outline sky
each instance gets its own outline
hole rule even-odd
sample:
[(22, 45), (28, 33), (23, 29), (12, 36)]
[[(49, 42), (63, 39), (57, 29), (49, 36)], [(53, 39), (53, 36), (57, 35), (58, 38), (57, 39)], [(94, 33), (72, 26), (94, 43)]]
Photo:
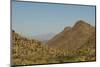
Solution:
[(64, 28), (68, 26), (72, 26), (79, 20), (83, 20), (92, 25), (95, 26), (95, 6), (84, 6), (80, 5), (62, 4), (47, 3), (43, 3), (29, 2), (25, 2), (13, 1), (12, 4), (12, 29), (21, 34), (28, 36), (33, 36), (41, 34), (52, 33), (57, 33), (61, 32)]

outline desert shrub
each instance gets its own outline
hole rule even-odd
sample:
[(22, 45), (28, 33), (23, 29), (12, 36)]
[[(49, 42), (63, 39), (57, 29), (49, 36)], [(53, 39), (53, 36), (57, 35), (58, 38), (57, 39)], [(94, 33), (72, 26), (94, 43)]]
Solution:
[[(26, 38), (21, 36), (15, 32), (12, 32), (13, 36), (12, 34), (13, 39), (12, 37), (13, 40), (12, 41), (13, 46), (12, 44), (12, 64), (18, 65), (22, 64), (20, 65), (33, 64), (44, 64), (53, 63), (68, 62), (84, 61), (89, 60), (95, 60), (95, 55), (94, 57), (95, 50), (87, 49), (80, 49), (76, 51), (70, 51), (60, 48), (56, 48), (50, 47), (47, 45), (45, 45), (41, 42), (37, 40), (31, 39)], [(94, 55), (90, 57), (89, 55)]]

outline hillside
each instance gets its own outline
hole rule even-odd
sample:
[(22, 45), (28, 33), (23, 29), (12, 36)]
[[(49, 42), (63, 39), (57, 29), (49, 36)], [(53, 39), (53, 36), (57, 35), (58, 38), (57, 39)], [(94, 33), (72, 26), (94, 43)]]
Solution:
[(51, 47), (52, 46), (53, 47), (62, 48), (70, 51), (71, 50), (76, 50), (86, 43), (89, 39), (90, 38), (94, 36), (96, 36), (92, 34), (95, 33), (95, 28), (89, 24), (88, 25), (85, 21), (79, 20), (81, 21), (77, 21), (75, 25), (71, 28), (72, 27), (67, 27), (61, 32), (53, 38), (46, 43)]
[(13, 31), (12, 32), (12, 65), (19, 65), (34, 64), (39, 64), (54, 63), (58, 63), (61, 61), (57, 58), (59, 57), (62, 56), (64, 56), (68, 53), (63, 51), (63, 50), (51, 48), (44, 44), (43, 44), (40, 42), (36, 40), (32, 39), (30, 40), (27, 38), (22, 37), (17, 33)]
[(86, 43), (84, 45), (77, 49), (77, 53), (78, 52), (77, 54), (80, 56), (84, 56), (85, 54), (86, 58), (87, 61), (96, 60), (96, 42), (95, 38), (96, 40), (95, 33), (93, 33), (92, 37), (90, 37)]
[(95, 27), (91, 26), (91, 25), (86, 23), (85, 21), (80, 20), (78, 21), (77, 21), (75, 25), (71, 28), (72, 27), (65, 27), (63, 31), (58, 34), (53, 38), (47, 42), (48, 46), (51, 47), (60, 48), (65, 50), (71, 53), (67, 54), (70, 56), (75, 56), (80, 58), (84, 61), (89, 61), (96, 60), (96, 33), (95, 35), (96, 31), (95, 33)]

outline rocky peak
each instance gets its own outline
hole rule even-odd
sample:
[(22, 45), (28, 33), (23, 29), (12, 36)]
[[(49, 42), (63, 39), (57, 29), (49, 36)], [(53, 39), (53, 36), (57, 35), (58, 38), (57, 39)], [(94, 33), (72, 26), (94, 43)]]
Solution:
[(71, 27), (65, 27), (64, 30), (65, 32), (71, 29)]

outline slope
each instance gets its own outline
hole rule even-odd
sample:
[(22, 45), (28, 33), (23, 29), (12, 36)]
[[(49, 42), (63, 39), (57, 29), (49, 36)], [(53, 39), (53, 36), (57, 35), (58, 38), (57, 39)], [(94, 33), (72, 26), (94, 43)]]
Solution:
[(73, 51), (76, 50), (86, 43), (89, 39), (90, 38), (94, 36), (93, 33), (95, 32), (95, 28), (89, 24), (84, 21), (81, 20), (77, 21), (75, 25), (71, 28), (72, 27), (67, 27), (64, 29), (65, 30), (61, 32), (53, 38), (46, 43), (51, 47), (60, 48), (65, 49), (69, 51)]

